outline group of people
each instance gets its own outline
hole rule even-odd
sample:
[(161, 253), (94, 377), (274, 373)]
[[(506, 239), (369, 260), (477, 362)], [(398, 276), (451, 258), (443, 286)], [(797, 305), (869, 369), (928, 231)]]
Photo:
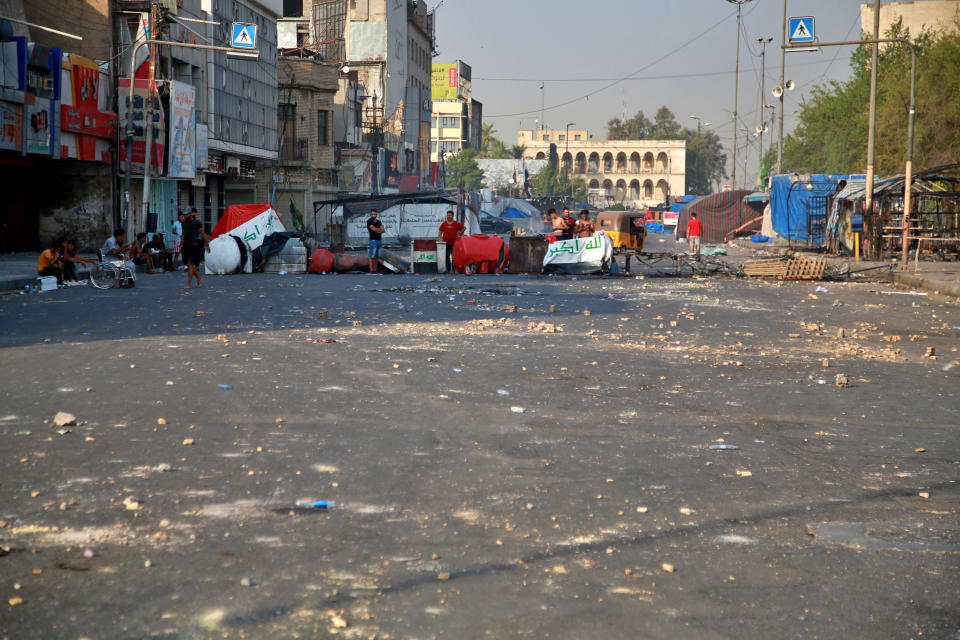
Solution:
[(81, 263), (97, 264), (94, 260), (76, 254), (75, 245), (75, 239), (68, 237), (55, 239), (39, 256), (37, 264), (37, 276), (56, 276), (58, 284), (65, 284), (69, 286), (80, 284), (76, 272), (76, 264)]
[[(104, 261), (123, 261), (132, 272), (139, 265), (146, 265), (147, 273), (154, 274), (160, 268), (163, 272), (176, 270), (177, 255), (182, 256), (188, 275), (187, 289), (191, 288), (191, 283), (195, 278), (198, 288), (203, 281), (199, 273), (199, 265), (209, 247), (210, 236), (204, 230), (196, 209), (185, 212), (179, 212), (177, 220), (170, 225), (175, 240), (172, 248), (168, 248), (161, 234), (154, 234), (149, 241), (147, 232), (139, 232), (132, 243), (127, 243), (124, 229), (116, 229), (100, 248)], [(76, 254), (74, 238), (57, 238), (40, 256), (37, 265), (37, 276), (56, 276), (59, 284), (79, 284), (76, 272), (76, 263), (96, 265), (97, 261)]]
[(588, 209), (583, 209), (580, 213), (578, 219), (572, 216), (569, 208), (564, 207), (562, 215), (558, 215), (555, 209), (551, 208), (548, 211), (552, 233), (558, 240), (566, 240), (576, 238), (584, 238), (593, 236), (596, 232), (595, 226), (590, 218), (590, 213)]
[[(379, 262), (382, 250), (382, 236), (386, 232), (386, 228), (378, 217), (378, 212), (371, 209), (370, 216), (366, 221), (366, 226), (369, 234), (368, 267), (370, 273), (376, 273), (379, 268)], [(454, 212), (449, 209), (446, 213), (446, 219), (439, 227), (437, 239), (446, 243), (446, 266), (447, 272), (452, 272), (452, 258), (454, 246), (459, 238), (464, 234), (466, 227), (460, 222), (455, 220)]]

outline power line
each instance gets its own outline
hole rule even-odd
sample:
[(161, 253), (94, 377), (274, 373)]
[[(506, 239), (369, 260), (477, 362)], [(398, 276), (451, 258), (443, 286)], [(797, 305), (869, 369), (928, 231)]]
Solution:
[(550, 107), (509, 114), (502, 114), (487, 116), (490, 118), (515, 117), (535, 114), (541, 112), (552, 110), (586, 99), (593, 95), (600, 93), (626, 80), (659, 63), (698, 40), (710, 32), (716, 29), (733, 16), (735, 14), (731, 14), (726, 17), (716, 22), (704, 31), (655, 60), (634, 72), (616, 80), (605, 86), (597, 90), (579, 97)]
[[(735, 74), (735, 70), (680, 74), (670, 74), (650, 76), (631, 76), (623, 78), (555, 78), (551, 79), (516, 77), (486, 77), (474, 76), (474, 81), (480, 80), (494, 82), (529, 82), (568, 83), (585, 82), (636, 81), (705, 77)], [(801, 63), (793, 66), (808, 66), (823, 65), (824, 61), (815, 61), (817, 62)], [(759, 70), (755, 68), (741, 68), (741, 74)]]

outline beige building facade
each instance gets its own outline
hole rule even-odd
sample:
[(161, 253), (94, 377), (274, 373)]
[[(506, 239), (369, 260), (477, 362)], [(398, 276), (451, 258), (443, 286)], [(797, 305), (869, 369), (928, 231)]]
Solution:
[[(916, 36), (925, 31), (948, 32), (957, 30), (957, 22), (960, 18), (960, 0), (918, 0), (914, 1), (888, 2), (880, 4), (880, 34), (882, 38), (892, 24), (899, 20), (912, 36)], [(861, 29), (863, 33), (872, 34), (874, 27), (874, 3), (860, 4)]]
[(629, 208), (639, 208), (656, 205), (666, 200), (667, 196), (685, 195), (686, 153), (686, 142), (682, 140), (592, 140), (587, 130), (522, 130), (518, 132), (518, 144), (526, 148), (525, 156), (529, 159), (549, 159), (551, 145), (555, 145), (561, 171), (567, 171), (586, 182), (590, 202), (596, 206), (620, 203)]

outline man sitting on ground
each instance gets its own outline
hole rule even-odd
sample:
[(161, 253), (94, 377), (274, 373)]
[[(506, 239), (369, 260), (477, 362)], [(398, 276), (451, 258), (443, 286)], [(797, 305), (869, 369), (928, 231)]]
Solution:
[(92, 265), (97, 265), (96, 261), (76, 254), (75, 249), (75, 240), (72, 238), (65, 238), (62, 243), (61, 259), (63, 268), (64, 280), (68, 285), (78, 283), (75, 267), (76, 263), (86, 263)]
[(154, 274), (153, 263), (153, 258), (146, 245), (146, 241), (147, 233), (141, 232), (136, 235), (135, 241), (131, 247), (131, 259), (135, 265), (147, 264), (147, 273)]
[(144, 250), (150, 254), (155, 262), (159, 263), (158, 266), (161, 266), (164, 272), (173, 270), (173, 251), (166, 248), (163, 238), (160, 234), (154, 234), (151, 241), (144, 246)]
[(40, 254), (37, 264), (37, 273), (39, 277), (48, 276), (56, 276), (58, 284), (62, 283), (63, 275), (63, 270), (60, 255), (60, 244), (58, 240), (54, 240), (47, 249)]

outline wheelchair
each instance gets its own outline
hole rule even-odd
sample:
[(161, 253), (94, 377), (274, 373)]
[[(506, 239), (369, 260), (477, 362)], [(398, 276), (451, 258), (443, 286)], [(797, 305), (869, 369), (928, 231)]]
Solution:
[(100, 249), (97, 253), (99, 262), (97, 266), (90, 274), (90, 281), (93, 286), (99, 289), (109, 289), (116, 286), (134, 288), (136, 281), (136, 273), (126, 265), (125, 256), (110, 257), (106, 259)]

